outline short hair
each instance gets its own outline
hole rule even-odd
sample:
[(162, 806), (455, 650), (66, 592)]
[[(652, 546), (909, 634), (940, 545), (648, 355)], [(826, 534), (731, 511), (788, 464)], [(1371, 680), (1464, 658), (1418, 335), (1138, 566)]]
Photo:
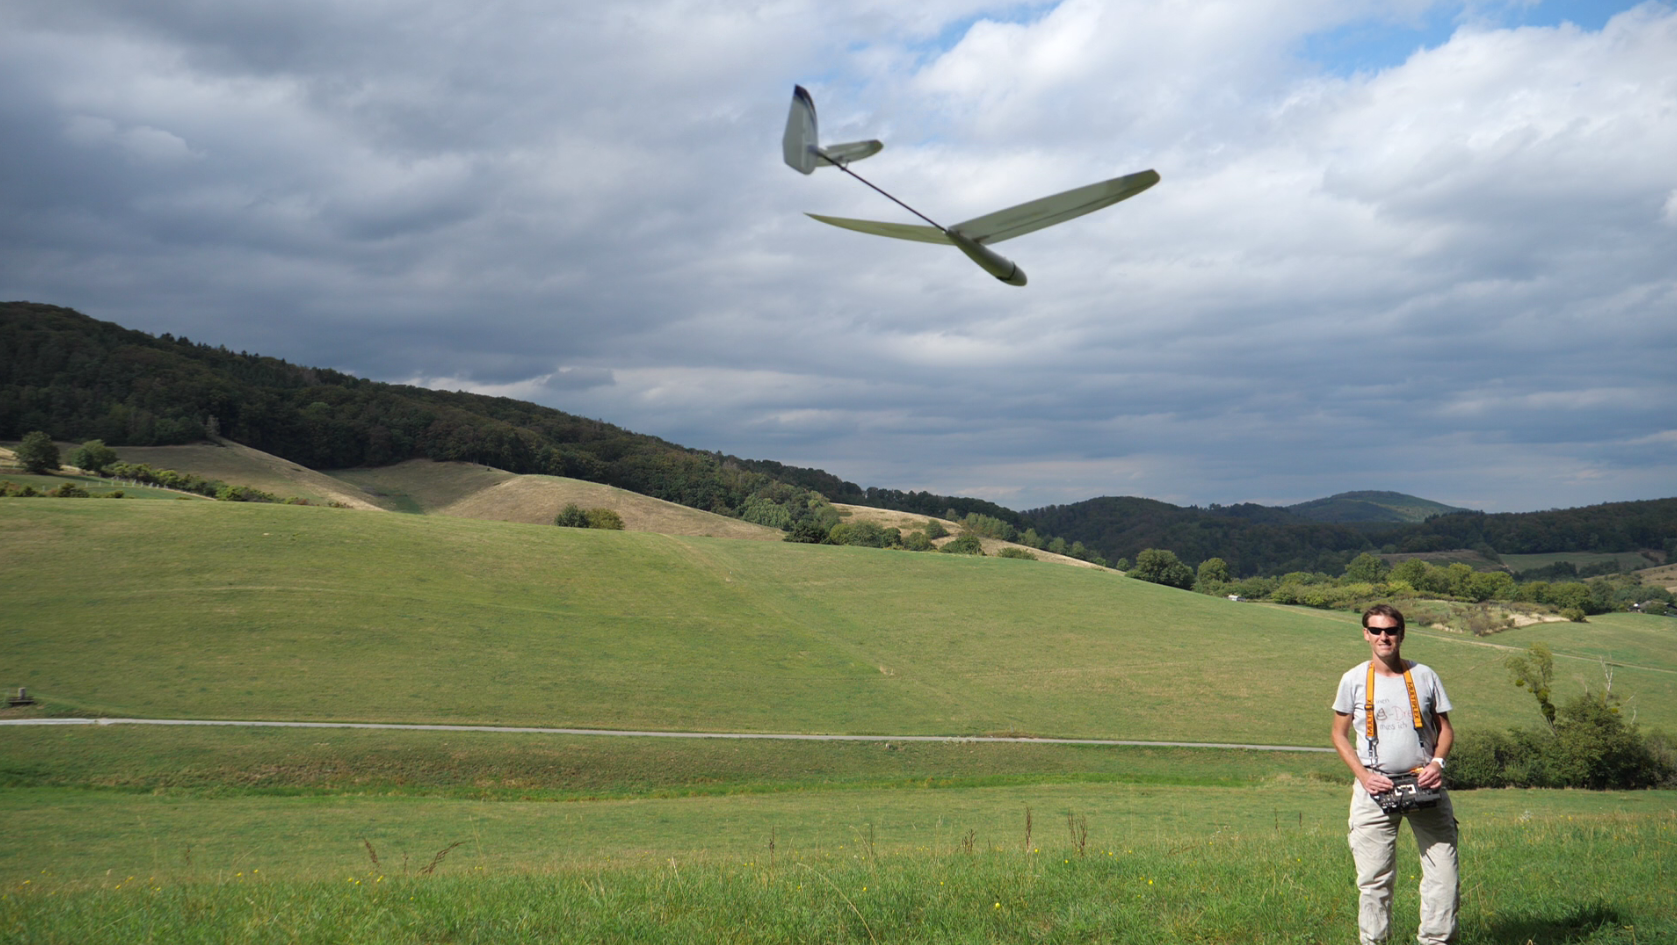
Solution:
[(1362, 615), (1362, 627), (1366, 630), (1368, 626), (1368, 621), (1371, 616), (1383, 616), (1395, 620), (1397, 629), (1401, 635), (1405, 630), (1405, 619), (1402, 613), (1392, 605), (1383, 603), (1371, 606)]

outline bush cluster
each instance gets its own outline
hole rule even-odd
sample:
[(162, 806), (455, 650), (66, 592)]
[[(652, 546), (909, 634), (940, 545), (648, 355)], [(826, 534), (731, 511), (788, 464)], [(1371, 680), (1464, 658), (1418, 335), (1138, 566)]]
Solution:
[(1354, 557), (1337, 577), (1328, 573), (1296, 571), (1278, 577), (1262, 576), (1231, 580), (1228, 565), (1220, 558), (1205, 559), (1195, 575), (1169, 551), (1149, 548), (1139, 556), (1133, 568), (1120, 568), (1141, 579), (1218, 596), (1233, 595), (1249, 599), (1330, 609), (1362, 610), (1374, 602), (1421, 598), (1453, 602), (1452, 608), (1434, 621), (1462, 625), (1479, 635), (1507, 628), (1506, 620), (1482, 606), (1491, 600), (1541, 604), (1573, 620), (1581, 621), (1591, 614), (1633, 610), (1664, 615), (1673, 607), (1673, 595), (1660, 586), (1645, 585), (1636, 573), (1611, 573), (1581, 581), (1558, 582), (1536, 581), (1519, 583), (1506, 571), (1477, 571), (1462, 562), (1439, 566), (1419, 559), (1408, 559), (1391, 568), (1378, 556), (1367, 552)]
[(119, 499), (124, 497), (124, 492), (120, 490), (100, 493), (92, 493), (72, 482), (65, 482), (55, 488), (43, 492), (28, 484), (19, 484), (9, 481), (0, 481), (0, 497), (100, 498), (110, 498)]
[(1547, 728), (1543, 730), (1511, 729), (1505, 733), (1463, 734), (1450, 754), (1450, 782), (1459, 787), (1564, 787), (1598, 789), (1631, 789), (1677, 785), (1677, 754), (1662, 734), (1644, 735), (1622, 719), (1618, 697), (1611, 692), (1611, 674), (1604, 689), (1596, 693), (1588, 689), (1559, 708), (1553, 703), (1553, 652), (1543, 643), (1534, 643), (1525, 654), (1510, 656), (1505, 662), (1514, 685), (1532, 693)]
[(1552, 730), (1510, 729), (1506, 732), (1462, 733), (1452, 751), (1448, 768), (1451, 785), (1462, 788), (1501, 787), (1544, 788), (1633, 789), (1677, 786), (1677, 754), (1662, 733), (1641, 734), (1636, 725), (1625, 723), (1614, 700), (1605, 694), (1587, 692), (1559, 707)]
[(625, 525), (620, 513), (608, 508), (596, 508), (584, 509), (573, 502), (565, 506), (556, 517), (555, 525), (563, 527), (586, 528), (609, 530), (623, 530)]

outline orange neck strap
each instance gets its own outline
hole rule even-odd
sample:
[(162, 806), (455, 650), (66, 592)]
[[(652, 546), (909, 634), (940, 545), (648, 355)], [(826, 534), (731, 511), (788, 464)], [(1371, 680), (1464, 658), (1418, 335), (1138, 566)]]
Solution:
[[(1369, 662), (1367, 681), (1365, 688), (1365, 714), (1366, 736), (1369, 741), (1378, 741), (1375, 716), (1374, 699), (1376, 674), (1375, 663), (1371, 658)], [(1414, 728), (1418, 731), (1424, 727), (1420, 705), (1410, 669), (1407, 665), (1403, 674), (1411, 707)]]

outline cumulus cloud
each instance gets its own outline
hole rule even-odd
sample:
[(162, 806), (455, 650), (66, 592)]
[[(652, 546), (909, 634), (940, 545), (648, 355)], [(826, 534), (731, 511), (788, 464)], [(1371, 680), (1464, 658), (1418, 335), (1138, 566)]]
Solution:
[[(740, 5), (669, 0), (568, 7), (509, 0), (470, 7), (423, 0), (202, 3), (20, 0), (1, 9), (0, 294), (76, 306), (98, 317), (379, 377), (523, 397), (699, 447), (821, 466), (859, 483), (982, 495), (1020, 507), (1124, 493), (1188, 502), (1297, 501), (1349, 488), (1391, 488), (1478, 508), (1533, 508), (1667, 494), (1677, 460), (1668, 432), (1677, 323), (1677, 77), (1677, 11), (1651, 2), (1587, 25), (1507, 19), (1507, 8), (1430, 2), (983, 2)], [(1154, 166), (1164, 183), (1128, 203), (1004, 246), (1032, 276), (1024, 291), (998, 285), (949, 248), (882, 240), (820, 226), (799, 211), (901, 220), (901, 210), (830, 170), (804, 178), (779, 165), (779, 135), (793, 81), (813, 89), (828, 138), (884, 137), (888, 148), (857, 170), (946, 223), (1087, 182)], [(1388, 61), (1322, 62), (1319, 38), (1373, 33), (1418, 37)]]

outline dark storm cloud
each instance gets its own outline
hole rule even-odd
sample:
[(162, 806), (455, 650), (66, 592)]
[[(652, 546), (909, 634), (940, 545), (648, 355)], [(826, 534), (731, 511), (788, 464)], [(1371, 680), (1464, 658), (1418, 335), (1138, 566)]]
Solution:
[[(439, 3), (15, 2), (0, 9), (0, 120), (12, 145), (0, 150), (0, 295), (74, 305), (94, 316), (385, 379), (523, 397), (704, 448), (822, 466), (858, 482), (983, 495), (1021, 507), (1120, 492), (1184, 501), (1296, 501), (1350, 488), (1391, 488), (1482, 508), (1528, 508), (1667, 494), (1677, 460), (1670, 353), (1676, 347), (1677, 93), (1669, 79), (1677, 14), (1646, 4), (1588, 32), (1566, 25), (1518, 30), (1466, 19), (1448, 41), (1375, 72), (1318, 67), (1293, 53), (1312, 34), (1456, 11), (1451, 5), (1272, 2), (1195, 8), (1159, 3), (831, 5)], [(823, 228), (799, 210), (897, 220), (897, 210), (840, 175), (801, 177), (779, 164), (779, 132), (792, 81), (813, 88), (827, 138), (883, 136), (888, 150), (859, 169), (946, 222), (1144, 166), (1160, 168), (1164, 184), (1122, 206), (1006, 245), (1033, 281), (1021, 292), (998, 286), (954, 252)]]

